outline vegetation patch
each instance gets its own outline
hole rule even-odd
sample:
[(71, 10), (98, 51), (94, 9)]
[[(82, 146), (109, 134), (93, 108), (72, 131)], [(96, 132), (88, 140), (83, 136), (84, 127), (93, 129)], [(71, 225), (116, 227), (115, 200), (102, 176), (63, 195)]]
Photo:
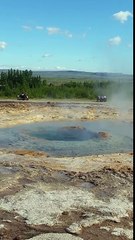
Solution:
[(98, 95), (106, 95), (110, 97), (115, 93), (115, 94), (119, 91), (126, 91), (126, 95), (131, 96), (132, 90), (132, 85), (131, 81), (124, 82), (120, 81), (106, 80), (102, 79), (96, 80), (91, 77), (89, 78), (66, 78), (60, 79), (53, 77), (52, 79), (43, 77), (39, 75), (36, 76), (31, 70), (23, 70), (25, 71), (11, 69), (6, 72), (0, 72), (0, 98), (17, 98), (17, 95), (23, 92), (27, 93), (28, 97), (32, 99), (33, 98), (40, 98), (71, 99), (86, 99), (95, 100)]

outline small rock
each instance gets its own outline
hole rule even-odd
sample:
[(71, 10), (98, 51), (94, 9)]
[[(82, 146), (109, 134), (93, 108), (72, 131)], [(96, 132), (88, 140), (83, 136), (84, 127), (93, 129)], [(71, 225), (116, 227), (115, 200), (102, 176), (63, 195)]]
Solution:
[(68, 211), (64, 211), (63, 210), (62, 215), (68, 215), (69, 214)]
[(73, 223), (73, 224), (66, 228), (66, 230), (69, 234), (70, 233), (78, 235), (81, 234), (82, 230), (82, 226), (76, 223)]
[(104, 138), (108, 138), (109, 137), (109, 133), (105, 132), (98, 132), (99, 137)]
[(0, 224), (0, 229), (4, 228), (5, 227), (4, 224)]

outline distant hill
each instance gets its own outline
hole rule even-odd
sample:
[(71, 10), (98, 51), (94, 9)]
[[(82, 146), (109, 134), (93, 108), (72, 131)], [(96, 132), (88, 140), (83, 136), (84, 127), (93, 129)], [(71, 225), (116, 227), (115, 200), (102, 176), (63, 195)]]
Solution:
[(93, 72), (75, 71), (33, 71), (33, 75), (39, 75), (43, 78), (49, 78), (64, 79), (62, 78), (68, 79), (72, 81), (73, 81), (78, 79), (83, 80), (81, 79), (86, 80), (84, 79), (88, 80), (88, 79), (92, 80), (96, 80), (113, 81), (128, 82), (133, 82), (133, 75), (127, 74), (115, 73), (97, 72)]
[(41, 77), (60, 78), (70, 78), (74, 79), (79, 78), (90, 78), (99, 80), (100, 79), (128, 79), (133, 80), (133, 76), (128, 74), (114, 73), (98, 72), (92, 72), (76, 71), (33, 71), (33, 74), (36, 75), (40, 75)]
[[(101, 80), (112, 80), (116, 81), (120, 80), (125, 82), (126, 81), (133, 81), (133, 75), (129, 74), (116, 73), (100, 72), (93, 72), (75, 71), (32, 71), (34, 76), (40, 75), (43, 78), (67, 78), (72, 80), (74, 79), (76, 80), (77, 78), (84, 79)], [(9, 70), (7, 69), (0, 69), (0, 72), (6, 72)]]

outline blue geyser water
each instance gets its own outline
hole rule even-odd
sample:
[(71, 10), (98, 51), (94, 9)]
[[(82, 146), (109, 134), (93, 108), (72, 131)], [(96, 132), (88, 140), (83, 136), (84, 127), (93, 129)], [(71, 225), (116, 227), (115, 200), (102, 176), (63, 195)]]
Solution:
[(34, 131), (32, 134), (32, 136), (36, 136), (35, 137), (44, 139), (52, 141), (83, 141), (88, 140), (94, 138), (98, 138), (98, 133), (91, 131), (83, 127), (77, 126), (73, 126), (59, 127), (58, 125), (57, 129), (46, 129), (42, 128), (37, 131)]
[[(60, 157), (61, 156), (81, 156), (97, 154), (113, 153), (133, 151), (133, 124), (131, 123), (119, 121), (99, 120), (101, 121), (75, 121), (67, 122), (63, 121), (55, 122), (54, 121), (49, 123), (47, 122), (22, 125), (6, 129), (0, 129), (0, 147), (13, 148), (26, 149), (33, 150), (44, 151), (51, 155)], [(108, 138), (103, 138), (99, 137), (99, 132), (104, 132), (108, 134)]]

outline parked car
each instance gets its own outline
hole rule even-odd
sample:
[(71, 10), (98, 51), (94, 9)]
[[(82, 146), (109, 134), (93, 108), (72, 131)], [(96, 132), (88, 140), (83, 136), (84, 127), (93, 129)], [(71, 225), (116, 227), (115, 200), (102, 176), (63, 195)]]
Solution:
[(107, 97), (104, 95), (105, 96), (101, 95), (103, 96), (97, 96), (97, 102), (106, 102), (107, 101)]
[(28, 100), (29, 98), (27, 94), (26, 93), (22, 93), (18, 95), (17, 96), (17, 100)]

